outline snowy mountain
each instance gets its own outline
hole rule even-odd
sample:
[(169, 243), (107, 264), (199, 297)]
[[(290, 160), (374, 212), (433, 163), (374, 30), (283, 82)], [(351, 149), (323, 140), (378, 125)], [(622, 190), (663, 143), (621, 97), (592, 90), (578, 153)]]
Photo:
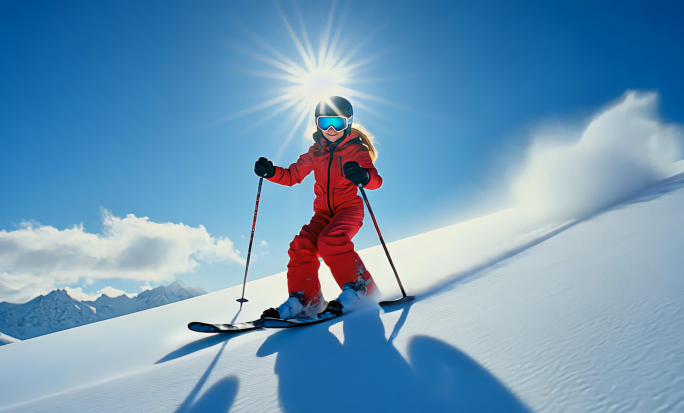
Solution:
[(183, 300), (201, 295), (206, 294), (204, 290), (198, 287), (187, 287), (181, 280), (176, 280), (174, 283), (168, 286), (163, 286), (143, 292), (136, 297), (136, 307), (138, 311), (156, 307)]
[(0, 331), (23, 340), (30, 338), (87, 324), (99, 320), (94, 309), (87, 305), (70, 297), (65, 290), (56, 290), (46, 295), (38, 297), (22, 305), (5, 305), (0, 308)]
[(125, 295), (114, 297), (103, 295), (94, 301), (80, 301), (73, 298), (64, 290), (56, 290), (45, 296), (40, 296), (24, 304), (0, 303), (0, 331), (23, 340), (103, 320), (144, 310), (202, 295), (207, 293), (203, 289), (196, 287), (188, 287), (178, 280), (171, 285), (158, 287), (131, 298)]
[[(684, 410), (684, 254), (684, 174), (679, 174), (585, 219), (535, 227), (509, 210), (387, 244), (407, 290), (417, 299), (403, 306), (354, 312), (331, 322), (298, 329), (252, 331), (236, 335), (203, 335), (186, 330), (188, 321), (224, 322), (250, 320), (286, 297), (285, 273), (247, 283), (246, 296), (250, 301), (239, 311), (240, 286), (98, 323), (0, 347), (0, 409), (4, 412), (64, 412), (85, 411), (114, 412), (244, 412), (375, 411), (552, 412), (616, 411), (633, 412), (676, 411)], [(380, 246), (359, 252), (386, 297), (396, 297), (399, 290)], [(340, 292), (328, 271), (320, 270), (324, 295), (330, 299)]]
[(121, 295), (116, 297), (110, 297), (104, 294), (99, 297), (99, 298), (92, 302), (88, 302), (96, 311), (98, 318), (106, 319), (132, 313), (138, 311), (136, 298), (131, 298), (125, 295)]

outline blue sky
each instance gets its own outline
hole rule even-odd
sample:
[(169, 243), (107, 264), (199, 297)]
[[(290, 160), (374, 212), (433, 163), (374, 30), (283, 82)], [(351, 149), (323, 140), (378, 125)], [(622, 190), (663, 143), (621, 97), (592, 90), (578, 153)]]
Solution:
[[(229, 117), (274, 97), (284, 81), (254, 76), (274, 68), (248, 54), (270, 54), (250, 33), (255, 33), (267, 44), (301, 65), (302, 61), (273, 2), (172, 2), (100, 1), (40, 2), (5, 1), (0, 4), (0, 143), (4, 157), (0, 165), (0, 230), (15, 231), (21, 222), (32, 221), (61, 230), (83, 223), (84, 231), (96, 234), (102, 230), (102, 208), (119, 218), (131, 214), (158, 223), (181, 223), (195, 228), (201, 225), (215, 238), (229, 238), (245, 257), (257, 183), (252, 164), (260, 156), (275, 158), (294, 121), (288, 111), (258, 124), (273, 108), (236, 117)], [(398, 240), (490, 211), (481, 198), (486, 189), (503, 185), (507, 168), (520, 159), (534, 127), (556, 119), (581, 120), (630, 89), (659, 91), (663, 118), (676, 122), (684, 121), (684, 30), (682, 2), (521, 2), (354, 2), (337, 2), (332, 21), (338, 25), (348, 7), (338, 51), (342, 55), (367, 41), (351, 61), (377, 58), (357, 72), (370, 81), (353, 85), (356, 90), (383, 100), (350, 99), (371, 110), (356, 109), (355, 119), (376, 135), (381, 153), (376, 165), (386, 181), (383, 188), (368, 194), (387, 241)], [(312, 215), (313, 179), (309, 178), (301, 185), (290, 189), (265, 182), (257, 227), (257, 258), (250, 267), (250, 279), (286, 270), (288, 243)], [(244, 268), (239, 261), (200, 265), (193, 273), (176, 276), (210, 291), (241, 283)], [(280, 7), (301, 37), (296, 12), (298, 6), (315, 49), (328, 18), (331, 2), (280, 2)], [(100, 279), (82, 288), (91, 293), (109, 285), (135, 293), (144, 282), (139, 279)], [(301, 128), (283, 153), (279, 164), (286, 166), (307, 148)], [(359, 250), (379, 243), (369, 220), (355, 240)]]

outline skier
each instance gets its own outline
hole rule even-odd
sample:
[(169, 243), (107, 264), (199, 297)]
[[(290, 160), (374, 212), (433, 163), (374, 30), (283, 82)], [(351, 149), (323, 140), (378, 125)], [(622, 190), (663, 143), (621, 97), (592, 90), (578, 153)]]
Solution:
[[(315, 110), (317, 130), (313, 135), (314, 144), (294, 163), (287, 168), (275, 166), (272, 161), (262, 157), (255, 163), (255, 174), (278, 184), (289, 186), (300, 183), (310, 172), (314, 171), (315, 185), (314, 215), (311, 220), (291, 242), (288, 254), (290, 258), (287, 274), (289, 297), (280, 307), (266, 309), (261, 317), (287, 319), (307, 316), (326, 311), (337, 316), (368, 298), (377, 289), (373, 279), (355, 250), (352, 239), (361, 227), (364, 215), (364, 203), (357, 193), (359, 183), (367, 189), (378, 189), (382, 184), (382, 180), (373, 164), (377, 154), (370, 135), (353, 126), (353, 109), (351, 103), (343, 97), (335, 96), (318, 104)], [(323, 297), (318, 277), (319, 257), (325, 262), (342, 291), (338, 298), (327, 303)]]

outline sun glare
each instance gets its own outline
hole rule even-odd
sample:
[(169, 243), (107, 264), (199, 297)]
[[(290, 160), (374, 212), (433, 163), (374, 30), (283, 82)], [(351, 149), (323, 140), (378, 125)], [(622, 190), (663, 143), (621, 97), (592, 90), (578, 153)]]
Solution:
[(260, 54), (251, 49), (237, 48), (242, 52), (270, 66), (272, 71), (251, 71), (251, 75), (283, 81), (283, 86), (275, 89), (275, 96), (260, 103), (223, 119), (225, 121), (250, 114), (268, 110), (268, 114), (259, 118), (250, 128), (255, 127), (284, 112), (289, 110), (288, 131), (275, 160), (278, 160), (297, 132), (301, 130), (306, 120), (313, 124), (313, 114), (316, 104), (334, 95), (339, 95), (352, 99), (356, 107), (370, 111), (362, 100), (383, 101), (378, 98), (353, 87), (360, 69), (373, 61), (380, 53), (373, 58), (359, 59), (355, 57), (362, 48), (376, 33), (368, 35), (352, 44), (345, 44), (346, 50), (342, 58), (337, 51), (345, 22), (346, 10), (335, 12), (336, 3), (332, 3), (327, 22), (318, 43), (318, 51), (314, 52), (301, 12), (296, 2), (287, 10), (292, 10), (298, 19), (299, 33), (295, 31), (280, 5), (276, 1), (275, 6), (287, 31), (299, 54), (298, 58), (290, 58), (253, 32), (247, 32), (269, 54)]
[(325, 100), (331, 96), (341, 94), (342, 92), (341, 84), (343, 80), (343, 70), (337, 70), (333, 67), (315, 67), (314, 70), (303, 75), (301, 81), (302, 85), (294, 88), (299, 96), (300, 94), (300, 99), (306, 102), (310, 105), (315, 105), (319, 102)]

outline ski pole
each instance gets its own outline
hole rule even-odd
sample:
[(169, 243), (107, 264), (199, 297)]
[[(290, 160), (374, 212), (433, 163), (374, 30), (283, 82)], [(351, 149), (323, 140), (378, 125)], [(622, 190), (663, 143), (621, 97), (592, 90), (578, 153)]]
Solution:
[(380, 305), (392, 305), (401, 303), (407, 301), (413, 300), (416, 297), (412, 296), (407, 296), (399, 276), (386, 245), (369, 202), (362, 184), (358, 184), (359, 188), (368, 210), (370, 214), (379, 237), (381, 243), (386, 254), (399, 286), (403, 296), (401, 299), (392, 301), (386, 301), (380, 302)]
[(260, 177), (259, 181), (254, 214), (252, 227), (246, 262), (246, 266), (243, 283), (242, 296), (241, 298), (236, 300), (236, 301), (240, 302), (240, 310), (242, 307), (243, 303), (248, 302), (248, 300), (244, 298), (245, 292), (246, 283), (250, 260), (252, 247), (255, 231), (258, 209), (259, 205), (260, 195), (264, 178)]

